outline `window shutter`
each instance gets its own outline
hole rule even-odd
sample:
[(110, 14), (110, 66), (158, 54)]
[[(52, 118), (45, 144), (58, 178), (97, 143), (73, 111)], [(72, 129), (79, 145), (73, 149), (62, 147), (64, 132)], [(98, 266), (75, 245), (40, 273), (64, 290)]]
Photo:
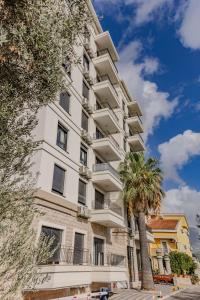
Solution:
[(61, 168), (56, 165), (55, 164), (54, 168), (53, 183), (52, 190), (58, 192), (58, 193), (63, 194), (64, 188), (64, 184), (65, 170)]

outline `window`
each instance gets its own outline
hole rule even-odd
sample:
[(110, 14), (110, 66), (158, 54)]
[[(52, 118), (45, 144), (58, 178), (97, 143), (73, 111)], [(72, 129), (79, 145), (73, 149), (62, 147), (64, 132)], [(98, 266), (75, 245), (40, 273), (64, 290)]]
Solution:
[(89, 63), (90, 65), (89, 60), (85, 54), (83, 57), (83, 64), (84, 70), (85, 72), (89, 72)]
[(96, 129), (96, 139), (100, 139), (104, 138), (104, 136), (102, 132), (97, 128)]
[(62, 92), (60, 95), (60, 99), (59, 103), (62, 108), (67, 112), (69, 113), (70, 103), (70, 94), (67, 92)]
[(81, 143), (80, 154), (80, 163), (81, 163), (86, 166), (87, 166), (87, 148), (82, 144)]
[(68, 130), (65, 128), (60, 124), (58, 124), (57, 137), (57, 145), (61, 148), (66, 151), (67, 147), (67, 138)]
[(62, 237), (62, 230), (49, 227), (45, 226), (42, 226), (41, 231), (41, 235), (43, 238), (47, 238), (47, 240), (53, 239), (53, 241), (50, 247), (50, 252), (55, 250), (52, 257), (48, 259), (48, 263), (59, 263), (60, 259), (60, 249)]
[(82, 265), (83, 263), (84, 246), (84, 234), (78, 233), (76, 231), (75, 235), (74, 244), (74, 251), (73, 264), (76, 265)]
[(122, 102), (122, 108), (125, 113), (125, 104), (123, 100)]
[(95, 209), (104, 209), (104, 194), (103, 194), (97, 190), (95, 190)]
[(67, 56), (62, 64), (62, 68), (63, 67), (67, 75), (71, 78), (71, 63), (68, 57)]
[(123, 141), (124, 147), (124, 151), (126, 151), (127, 150), (126, 145), (126, 139), (124, 137)]
[(56, 192), (62, 195), (63, 195), (64, 189), (65, 170), (60, 167), (56, 165), (54, 165), (54, 171), (53, 178), (52, 191)]
[(126, 131), (126, 122), (123, 118), (123, 130)]
[(81, 204), (86, 205), (86, 183), (84, 181), (80, 180), (79, 181), (79, 187), (78, 202)]
[(89, 89), (85, 82), (83, 80), (83, 88), (82, 93), (83, 97), (89, 99)]
[(93, 260), (94, 265), (104, 265), (104, 240), (102, 239), (96, 238), (95, 236), (94, 241), (94, 262)]
[(86, 112), (82, 111), (82, 121), (81, 125), (84, 130), (88, 131), (88, 116), (84, 113)]

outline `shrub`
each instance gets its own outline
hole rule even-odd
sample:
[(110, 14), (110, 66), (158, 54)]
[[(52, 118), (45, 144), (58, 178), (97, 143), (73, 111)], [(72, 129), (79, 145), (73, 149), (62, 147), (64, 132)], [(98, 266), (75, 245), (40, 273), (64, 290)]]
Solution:
[(173, 251), (173, 252), (170, 253), (169, 258), (170, 256), (170, 261), (172, 273), (179, 275), (193, 275), (196, 268), (197, 267), (196, 264), (190, 256), (185, 253)]

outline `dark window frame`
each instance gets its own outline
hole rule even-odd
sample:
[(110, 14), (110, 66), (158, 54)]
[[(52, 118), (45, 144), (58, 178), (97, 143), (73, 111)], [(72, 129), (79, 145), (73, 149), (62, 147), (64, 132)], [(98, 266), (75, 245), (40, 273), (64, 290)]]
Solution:
[(83, 65), (84, 71), (89, 72), (90, 68), (90, 61), (87, 55), (85, 54), (83, 54)]
[(54, 227), (43, 225), (42, 224), (40, 235), (44, 238), (51, 240), (53, 237), (53, 239), (52, 243), (50, 247), (50, 251), (55, 251), (52, 256), (47, 260), (47, 264), (53, 264), (51, 263), (57, 264), (60, 262), (61, 248), (62, 239), (63, 231), (64, 230), (60, 229)]
[[(81, 179), (79, 179), (78, 194), (78, 203), (86, 206), (87, 189), (87, 183)], [(81, 194), (81, 189), (82, 188), (83, 188), (83, 194)], [(82, 187), (81, 188), (81, 186), (82, 183)]]
[[(58, 122), (57, 131), (57, 136), (56, 145), (62, 149), (62, 150), (67, 151), (67, 146), (68, 136), (68, 132), (69, 130), (63, 126), (60, 122)], [(64, 134), (64, 142), (63, 144), (60, 140), (60, 132), (61, 130)]]
[[(63, 92), (61, 92), (59, 98), (59, 104), (63, 109), (63, 110), (69, 114), (70, 114), (70, 110), (71, 94), (67, 91)], [(66, 101), (66, 104), (63, 102)], [(63, 97), (63, 99), (60, 98)], [(65, 96), (65, 100), (64, 98)]]
[[(81, 143), (80, 150), (80, 163), (84, 165), (85, 166), (87, 166), (88, 158), (88, 149), (85, 145)], [(83, 156), (81, 155), (84, 154)]]
[(83, 110), (82, 109), (81, 122), (81, 127), (88, 132), (89, 126), (89, 118), (85, 111)]
[[(65, 176), (66, 170), (59, 166), (60, 165), (54, 164), (53, 178), (52, 183), (52, 191), (58, 194), (63, 196), (64, 192), (65, 178)], [(60, 188), (58, 187), (59, 185), (55, 183), (57, 182), (54, 182), (58, 179), (55, 178), (56, 167), (58, 171), (58, 169), (61, 171), (63, 171), (63, 175), (64, 175), (62, 179), (62, 183), (60, 184)]]
[(82, 88), (82, 96), (85, 98), (89, 100), (89, 93), (90, 89), (84, 80), (83, 79)]

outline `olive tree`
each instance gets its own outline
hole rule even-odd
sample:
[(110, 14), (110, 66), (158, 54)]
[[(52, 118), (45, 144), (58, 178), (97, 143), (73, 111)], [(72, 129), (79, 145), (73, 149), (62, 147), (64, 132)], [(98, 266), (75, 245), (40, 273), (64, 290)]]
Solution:
[(38, 142), (34, 141), (32, 133), (37, 124), (37, 113), (41, 106), (47, 105), (54, 100), (57, 94), (64, 87), (63, 68), (68, 63), (78, 63), (79, 59), (74, 53), (74, 49), (80, 42), (79, 36), (85, 36), (88, 32), (86, 24), (92, 20), (85, 0), (0, 0), (0, 113), (0, 289), (1, 299), (9, 299), (12, 294), (17, 300), (17, 293), (26, 286), (36, 280), (37, 270), (37, 264), (45, 261), (51, 253), (50, 243), (43, 240), (37, 243), (34, 230), (31, 225), (34, 219), (40, 213), (34, 205), (35, 181), (31, 173), (31, 158), (38, 146)]

